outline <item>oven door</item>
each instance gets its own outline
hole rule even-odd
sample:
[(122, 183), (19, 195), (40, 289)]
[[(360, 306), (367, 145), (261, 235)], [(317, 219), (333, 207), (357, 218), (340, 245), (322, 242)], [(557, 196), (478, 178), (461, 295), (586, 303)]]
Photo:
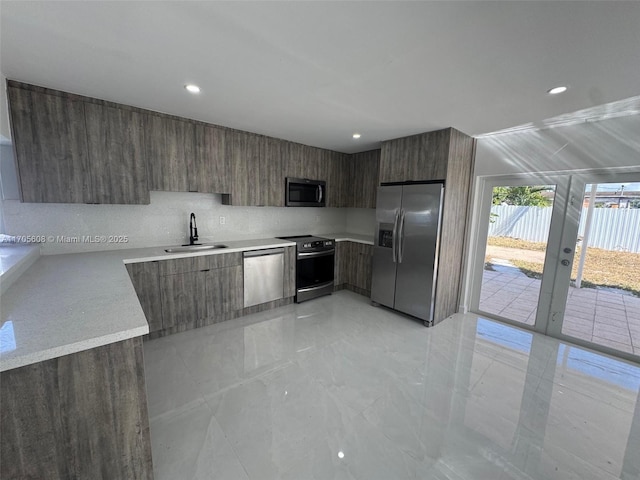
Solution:
[(333, 293), (334, 279), (334, 261), (335, 249), (315, 252), (301, 252), (297, 253), (296, 271), (296, 302), (300, 302), (328, 294)]

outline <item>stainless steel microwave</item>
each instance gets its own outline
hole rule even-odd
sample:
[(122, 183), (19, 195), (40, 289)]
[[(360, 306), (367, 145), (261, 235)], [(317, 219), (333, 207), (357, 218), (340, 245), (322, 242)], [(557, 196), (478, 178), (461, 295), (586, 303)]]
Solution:
[(326, 200), (326, 181), (286, 177), (286, 198), (285, 205), (289, 207), (324, 207)]

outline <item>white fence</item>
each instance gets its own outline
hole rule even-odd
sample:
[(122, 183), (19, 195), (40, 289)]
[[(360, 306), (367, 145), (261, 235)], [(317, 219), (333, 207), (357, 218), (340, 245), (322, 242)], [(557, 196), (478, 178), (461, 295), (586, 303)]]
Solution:
[[(589, 246), (604, 249), (640, 253), (640, 209), (624, 209), (594, 208), (589, 242)], [(552, 208), (548, 207), (504, 206), (492, 206), (492, 222), (489, 227), (489, 236), (498, 236), (518, 238), (523, 240), (539, 242), (546, 242), (548, 237)], [(579, 237), (582, 238), (588, 209), (584, 208), (582, 212), (579, 230)]]

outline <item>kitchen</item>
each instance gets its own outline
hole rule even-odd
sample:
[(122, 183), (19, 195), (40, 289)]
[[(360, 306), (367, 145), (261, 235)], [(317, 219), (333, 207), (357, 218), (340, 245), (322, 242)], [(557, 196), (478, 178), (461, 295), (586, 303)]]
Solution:
[[(382, 149), (352, 146), (345, 151), (319, 148), (222, 124), (192, 120), (187, 116), (169, 116), (134, 107), (135, 102), (105, 102), (97, 95), (70, 98), (72, 105), (82, 104), (87, 138), (105, 128), (91, 129), (87, 118), (104, 119), (96, 111), (102, 109), (130, 117), (146, 116), (141, 128), (145, 133), (134, 143), (143, 153), (144, 178), (148, 178), (149, 188), (137, 193), (136, 205), (101, 204), (83, 195), (128, 193), (128, 187), (119, 191), (111, 178), (125, 178), (121, 172), (101, 170), (97, 175), (74, 169), (74, 176), (44, 193), (77, 196), (42, 204), (12, 200), (3, 202), (3, 218), (9, 234), (74, 238), (86, 235), (115, 239), (106, 243), (44, 242), (40, 250), (52, 283), (66, 256), (54, 254), (99, 251), (98, 257), (136, 264), (169, 262), (192, 257), (194, 265), (208, 259), (205, 266), (185, 267), (176, 263), (163, 274), (147, 276), (160, 283), (183, 273), (185, 278), (172, 285), (204, 291), (221, 280), (212, 273), (221, 270), (239, 280), (243, 251), (271, 248), (292, 249), (292, 244), (274, 237), (313, 234), (336, 240), (336, 263), (338, 275), (335, 281), (368, 299), (371, 278), (369, 273), (376, 226), (375, 195), (378, 183), (405, 181), (445, 180), (445, 205), (452, 210), (443, 212), (442, 235), (448, 234), (441, 257), (442, 264), (451, 267), (443, 270), (439, 281), (448, 280), (452, 288), (437, 290), (443, 296), (438, 321), (457, 311), (463, 284), (464, 247), (468, 206), (473, 183), (469, 138), (452, 129), (432, 129), (427, 134), (383, 136)], [(127, 299), (105, 316), (120, 320), (131, 316), (134, 326), (86, 324), (89, 336), (128, 341), (118, 337), (118, 331), (129, 330), (131, 338), (142, 336), (153, 323), (148, 314), (157, 301), (135, 303), (133, 284), (121, 286), (127, 270), (120, 268), (110, 282), (107, 274), (89, 282), (93, 272), (84, 269), (77, 279), (59, 277), (54, 297), (39, 298), (26, 291), (3, 298), (3, 310), (28, 304), (31, 296), (31, 308), (64, 317), (67, 304), (58, 312), (52, 298), (66, 298), (66, 287), (76, 289), (82, 299), (96, 298), (96, 290), (102, 291), (98, 304), (80, 303), (75, 305), (82, 314), (100, 319), (99, 308), (119, 304), (115, 299)], [(286, 207), (285, 178), (307, 178), (326, 182), (326, 207)], [(164, 253), (165, 249), (189, 242), (189, 214), (196, 213), (199, 243), (226, 244), (224, 252), (188, 254)], [(28, 85), (53, 86), (34, 81), (10, 84), (8, 88), (65, 99), (64, 89), (42, 91)], [(239, 303), (242, 296), (235, 292), (235, 305), (213, 315), (217, 320), (258, 313)], [(273, 307), (309, 309), (339, 294), (293, 306), (292, 278), (289, 273), (287, 303), (269, 305), (266, 315)], [(140, 377), (140, 344), (134, 343), (125, 347), (130, 365), (135, 365)], [(399, 171), (393, 169), (402, 162), (402, 149), (417, 153), (413, 158), (417, 178), (410, 163)], [(454, 145), (459, 137), (468, 154), (453, 158), (443, 145)], [(36, 271), (30, 268), (14, 285), (37, 285)], [(176, 158), (198, 159), (210, 154), (216, 162), (176, 164)], [(199, 314), (188, 328), (203, 326), (214, 304), (205, 306), (206, 314)], [(167, 322), (167, 341), (188, 327)], [(88, 262), (88, 270), (110, 272), (103, 261)], [(130, 184), (139, 179), (139, 170), (125, 175)], [(200, 185), (202, 181), (228, 182), (226, 186)], [(466, 168), (455, 170), (459, 158), (466, 158)], [(216, 267), (212, 258), (230, 258)], [(215, 173), (200, 174), (202, 168), (212, 168)], [(135, 458), (149, 458), (150, 452), (142, 453)], [(42, 194), (42, 188), (34, 188), (33, 195)], [(19, 185), (25, 196), (28, 184)], [(162, 317), (158, 336), (165, 329)], [(143, 391), (138, 380), (133, 390)], [(7, 191), (3, 169), (3, 195)], [(9, 190), (19, 191), (17, 181)], [(64, 332), (81, 336), (87, 332)], [(106, 179), (106, 187), (95, 179)], [(117, 331), (100, 331), (109, 326)], [(88, 159), (95, 152), (87, 148)], [(194, 152), (192, 156), (173, 153)], [(11, 121), (20, 121), (15, 112)], [(150, 141), (149, 133), (158, 135)], [(137, 253), (129, 249), (146, 249)], [(19, 149), (19, 138), (13, 145)]]

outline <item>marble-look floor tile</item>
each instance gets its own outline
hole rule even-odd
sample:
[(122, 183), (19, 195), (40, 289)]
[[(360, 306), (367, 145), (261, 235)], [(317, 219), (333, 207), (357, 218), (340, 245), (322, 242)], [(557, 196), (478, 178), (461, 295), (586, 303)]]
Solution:
[(192, 408), (204, 403), (204, 398), (197, 386), (195, 378), (189, 371), (174, 347), (170, 342), (146, 342), (144, 355), (149, 417), (151, 419), (174, 411)]
[(150, 422), (156, 479), (330, 479), (565, 480), (640, 479), (640, 367), (551, 338), (470, 314), (457, 314), (432, 328), (384, 308), (373, 307), (367, 298), (346, 291), (322, 298), (145, 343), (145, 354), (150, 410), (156, 413)]
[(229, 479), (240, 480), (249, 478), (207, 404), (203, 403), (194, 408), (176, 412), (171, 416), (167, 416), (151, 421), (150, 428), (155, 480), (196, 480)]

